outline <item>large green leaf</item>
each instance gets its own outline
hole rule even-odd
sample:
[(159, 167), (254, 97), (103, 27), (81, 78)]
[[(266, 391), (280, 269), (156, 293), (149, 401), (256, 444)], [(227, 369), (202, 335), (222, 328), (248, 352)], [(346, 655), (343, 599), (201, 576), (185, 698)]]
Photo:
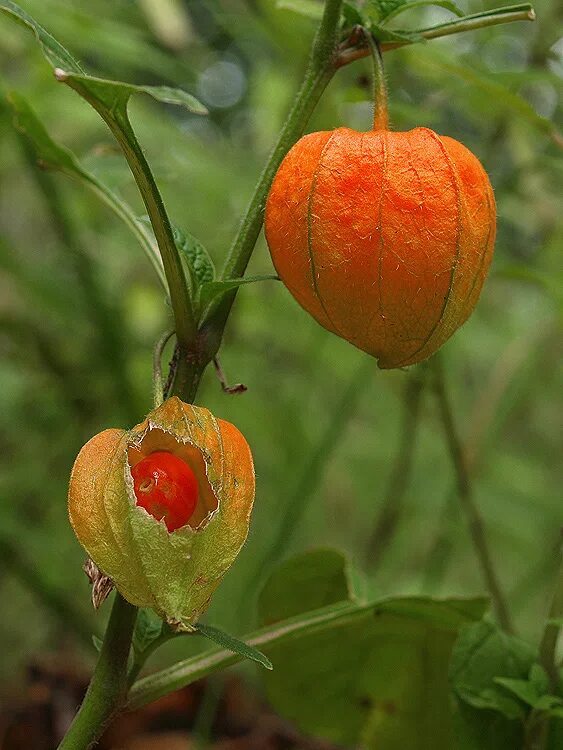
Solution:
[[(336, 552), (320, 551), (288, 561), (272, 575), (259, 599), (262, 619), (270, 623), (293, 615), (307, 607), (307, 598), (314, 607), (329, 602), (349, 613), (330, 628), (309, 632), (291, 641), (262, 647), (277, 667), (266, 679), (268, 696), (275, 708), (306, 731), (317, 734), (337, 743), (389, 750), (451, 750), (453, 739), (449, 716), (448, 662), (459, 628), (480, 618), (486, 606), (485, 599), (454, 599), (436, 600), (419, 597), (398, 597), (358, 607), (341, 602), (350, 592), (345, 562)], [(311, 572), (307, 574), (307, 561), (311, 563)]]
[(341, 553), (330, 549), (317, 549), (296, 556), (281, 564), (269, 577), (260, 595), (258, 604), (261, 621), (266, 625), (315, 609), (321, 608), (338, 602), (349, 601), (354, 597), (351, 587), (348, 561)]

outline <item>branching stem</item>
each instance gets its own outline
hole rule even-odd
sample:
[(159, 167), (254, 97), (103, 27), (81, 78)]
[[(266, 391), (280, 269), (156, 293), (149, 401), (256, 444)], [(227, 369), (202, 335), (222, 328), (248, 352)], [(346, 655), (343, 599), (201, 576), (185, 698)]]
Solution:
[(469, 531), (473, 545), (494, 610), (501, 626), (508, 633), (512, 633), (512, 628), (510, 614), (494, 567), (486, 535), (484, 523), (477, 505), (473, 496), (472, 486), (461, 441), (455, 424), (449, 397), (447, 392), (443, 370), (439, 355), (435, 355), (431, 361), (434, 374), (434, 389), (436, 394), (442, 426), (456, 476), (457, 492), (460, 501), (467, 518)]

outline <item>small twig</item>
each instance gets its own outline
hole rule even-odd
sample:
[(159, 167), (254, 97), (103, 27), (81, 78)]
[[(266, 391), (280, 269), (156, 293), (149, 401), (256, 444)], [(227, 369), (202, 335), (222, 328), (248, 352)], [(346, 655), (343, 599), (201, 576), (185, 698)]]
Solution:
[(371, 569), (376, 568), (387, 550), (395, 532), (401, 516), (403, 498), (408, 487), (412, 469), (417, 430), (425, 380), (425, 372), (422, 366), (409, 374), (405, 387), (403, 399), (402, 425), (396, 459), (389, 478), (385, 497), (366, 547), (365, 559), (366, 565)]
[(373, 64), (373, 87), (374, 103), (373, 130), (387, 130), (389, 125), (388, 108), (388, 98), (387, 91), (381, 46), (370, 31), (364, 29), (364, 35), (371, 53)]
[[(517, 21), (534, 21), (536, 17), (533, 9), (528, 4), (522, 4), (461, 18), (429, 28), (416, 31), (418, 36), (424, 39), (429, 40), (464, 32)], [(354, 27), (346, 39), (341, 42), (338, 49), (337, 65), (341, 67), (369, 55), (370, 51), (365, 38), (359, 37)], [(381, 51), (384, 52), (415, 43), (418, 39), (399, 41), (381, 42)]]
[(168, 390), (168, 379), (165, 387), (163, 383), (162, 366), (162, 357), (165, 346), (174, 334), (174, 329), (165, 332), (159, 339), (154, 346), (153, 353), (153, 396), (155, 409), (161, 405)]
[(455, 424), (449, 399), (446, 388), (443, 370), (439, 356), (435, 355), (431, 361), (434, 372), (434, 388), (438, 402), (442, 425), (456, 475), (457, 493), (467, 518), (471, 538), (493, 606), (501, 626), (508, 633), (513, 632), (508, 608), (493, 565), (482, 517), (473, 496), (472, 487), (465, 456), (460, 438)]
[(550, 679), (550, 684), (552, 692), (556, 692), (559, 681), (558, 668), (556, 656), (557, 644), (562, 628), (556, 621), (563, 619), (563, 551), (560, 547), (559, 554), (561, 559), (559, 568), (557, 574), (553, 596), (549, 613), (541, 642), (539, 651), (540, 655), (540, 662), (547, 672)]
[[(492, 438), (488, 434), (498, 417), (499, 409), (504, 415), (501, 420), (506, 420), (507, 414), (501, 407), (506, 394), (523, 365), (533, 368), (533, 358), (539, 355), (534, 349), (537, 345), (537, 330), (542, 330), (540, 345), (553, 339), (553, 325), (549, 319), (544, 319), (530, 332), (511, 341), (498, 356), (488, 378), (471, 407), (463, 448), (467, 470), (474, 476), (479, 471), (487, 452), (485, 451), (486, 441)], [(458, 522), (458, 509), (455, 487), (448, 488), (443, 506), (436, 536), (427, 553), (425, 563), (421, 566), (424, 571), (422, 591), (436, 593), (445, 573), (447, 564), (451, 556), (454, 544), (453, 540)], [(547, 576), (552, 570), (545, 571), (545, 562), (541, 575), (530, 576), (530, 581), (535, 582), (539, 578)], [(509, 597), (514, 608), (518, 595), (525, 599), (525, 594), (517, 594)], [(500, 429), (498, 422), (496, 430)]]
[[(539, 649), (539, 661), (548, 674), (551, 693), (557, 694), (559, 686), (559, 667), (557, 663), (557, 645), (562, 628), (559, 622), (563, 616), (563, 550), (560, 543), (558, 550), (560, 559), (552, 601)], [(550, 716), (544, 712), (532, 711), (527, 722), (524, 750), (546, 750), (550, 732)]]
[(213, 359), (214, 368), (222, 388), (223, 392), (232, 395), (240, 394), (245, 392), (249, 389), (244, 384), (240, 383), (229, 386), (224, 372), (220, 364), (218, 357), (216, 355)]

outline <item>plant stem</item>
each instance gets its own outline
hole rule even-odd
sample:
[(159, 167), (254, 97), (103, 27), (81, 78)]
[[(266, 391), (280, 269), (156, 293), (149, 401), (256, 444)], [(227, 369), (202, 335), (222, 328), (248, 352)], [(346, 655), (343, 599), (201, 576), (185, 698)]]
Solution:
[(164, 333), (155, 344), (153, 352), (153, 401), (155, 409), (161, 405), (164, 399), (164, 388), (162, 372), (162, 359), (164, 348), (174, 333), (173, 329)]
[(550, 687), (552, 692), (556, 693), (559, 680), (558, 667), (556, 657), (557, 644), (562, 628), (561, 624), (557, 624), (553, 621), (563, 619), (563, 556), (560, 548), (559, 552), (561, 559), (556, 579), (555, 588), (547, 621), (541, 642), (539, 651), (541, 664), (545, 669), (550, 679)]
[[(417, 30), (417, 34), (424, 39), (429, 40), (464, 32), (471, 31), (496, 25), (520, 21), (534, 21), (536, 17), (531, 4), (519, 4), (472, 15), (461, 18), (426, 29)], [(360, 44), (355, 34), (341, 44), (339, 48), (339, 65), (342, 66), (361, 58), (368, 56), (371, 52), (364, 38)], [(416, 40), (381, 42), (381, 48), (382, 52), (413, 44)]]
[(367, 542), (365, 554), (365, 564), (370, 569), (374, 569), (378, 566), (392, 539), (401, 516), (402, 501), (408, 486), (412, 469), (417, 430), (425, 380), (424, 365), (409, 373), (403, 397), (403, 408), (401, 424), (400, 440), (394, 465), (390, 475), (384, 500), (373, 529)]
[[(177, 354), (174, 372), (174, 392), (187, 400), (194, 392), (194, 381), (193, 372), (198, 370), (199, 359), (197, 330), (198, 326), (184, 271), (176, 246), (169, 218), (154, 177), (137, 139), (127, 114), (127, 101), (129, 94), (124, 94), (124, 98), (116, 105), (109, 109), (80, 84), (79, 80), (59, 77), (86, 99), (107, 124), (120, 146), (139, 189), (150, 220), (161, 256), (169, 291), (174, 320), (174, 325), (177, 341)], [(192, 279), (190, 288), (195, 288)]]
[(373, 123), (373, 130), (387, 130), (389, 126), (388, 105), (388, 98), (382, 54), (380, 44), (374, 38), (370, 31), (366, 31), (365, 35), (367, 39), (373, 63), (374, 110)]
[(502, 628), (508, 633), (513, 632), (508, 608), (493, 565), (487, 539), (483, 520), (473, 495), (471, 482), (461, 441), (455, 424), (448, 394), (446, 388), (442, 364), (439, 355), (435, 355), (431, 361), (434, 373), (434, 387), (437, 398), (443, 430), (450, 453), (456, 476), (457, 492), (468, 522), (468, 526), (471, 538), (491, 600), (495, 612)]
[(87, 750), (98, 740), (108, 722), (125, 702), (127, 693), (127, 668), (132, 636), (137, 614), (137, 608), (130, 604), (116, 592), (111, 614), (95, 670), (83, 702), (66, 735), (59, 746), (59, 750)]
[[(189, 659), (184, 660), (166, 669), (139, 680), (131, 690), (126, 708), (130, 710), (138, 708), (176, 690), (180, 689), (203, 677), (216, 672), (241, 661), (244, 657), (224, 649), (213, 648)], [(366, 612), (373, 608), (369, 605), (362, 607), (347, 603), (338, 608), (334, 605), (288, 619), (262, 629), (244, 638), (245, 642), (262, 650), (264, 647), (278, 645), (307, 634), (322, 632), (366, 616)]]
[[(558, 549), (560, 559), (552, 601), (539, 649), (539, 661), (548, 674), (551, 694), (558, 694), (560, 680), (557, 659), (557, 644), (562, 629), (561, 625), (553, 621), (563, 619), (563, 558), (561, 544)], [(524, 750), (545, 750), (548, 744), (550, 725), (550, 717), (544, 713), (532, 712), (527, 723)]]
[[(223, 280), (238, 278), (244, 275), (262, 226), (266, 198), (274, 177), (285, 155), (302, 134), (313, 111), (325, 88), (337, 69), (337, 36), (342, 0), (326, 0), (323, 17), (313, 43), (308, 66), (302, 85), (297, 94), (290, 112), (258, 182), (239, 229), (227, 256), (221, 276)], [(235, 288), (208, 310), (202, 326), (209, 343), (211, 358), (217, 354), (224, 329), (238, 290)]]
[[(227, 295), (218, 318), (214, 318), (212, 331), (203, 332), (203, 341), (207, 337), (204, 355), (201, 350), (194, 313), (166, 211), (152, 174), (135, 136), (126, 114), (109, 113), (89, 96), (85, 96), (104, 119), (120, 144), (139, 188), (153, 227), (162, 258), (174, 315), (177, 344), (172, 365), (168, 395), (178, 395), (188, 402), (193, 402), (206, 364), (215, 356), (237, 292)], [(308, 70), (284, 128), (261, 177), (224, 267), (222, 279), (242, 277), (249, 261), (262, 225), (265, 196), (277, 169), (286, 153), (302, 132), (319, 98), (336, 69), (335, 52), (342, 0), (327, 0), (322, 21), (314, 41)], [(137, 611), (117, 593), (96, 669), (81, 707), (58, 750), (81, 750), (91, 747), (97, 740), (108, 721), (123, 704), (128, 686), (127, 663)], [(219, 652), (227, 655), (227, 661), (234, 656), (229, 652)]]

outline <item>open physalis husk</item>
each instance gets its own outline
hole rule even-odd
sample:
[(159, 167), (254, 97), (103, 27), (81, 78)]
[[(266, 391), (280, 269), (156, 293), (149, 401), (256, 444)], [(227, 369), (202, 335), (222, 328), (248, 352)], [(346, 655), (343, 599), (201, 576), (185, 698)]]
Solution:
[[(69, 489), (69, 516), (77, 537), (99, 569), (112, 579), (118, 591), (133, 605), (152, 608), (173, 626), (188, 628), (196, 622), (208, 605), (211, 596), (232, 564), (246, 539), (254, 496), (255, 481), (252, 457), (246, 440), (233, 424), (215, 418), (207, 409), (186, 404), (176, 397), (172, 397), (148, 415), (146, 420), (131, 430), (108, 429), (93, 437), (81, 450), (73, 467)], [(187, 462), (195, 473), (199, 484), (198, 504), (188, 524), (170, 534), (163, 521), (157, 520), (136, 504), (130, 469), (145, 456), (157, 450), (170, 451)]]

